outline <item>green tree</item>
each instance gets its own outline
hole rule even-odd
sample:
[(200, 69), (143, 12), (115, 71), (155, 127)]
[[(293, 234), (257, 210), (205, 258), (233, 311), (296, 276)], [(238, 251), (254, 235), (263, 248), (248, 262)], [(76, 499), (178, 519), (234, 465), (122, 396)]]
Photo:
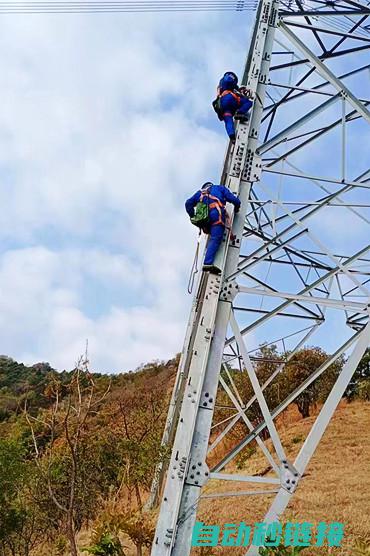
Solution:
[[(139, 376), (135, 374), (131, 380), (127, 381), (117, 400), (117, 415), (114, 420), (115, 426), (111, 428), (112, 438), (111, 442), (116, 446), (117, 458), (121, 464), (119, 487), (106, 502), (104, 510), (98, 518), (98, 530), (107, 531), (116, 536), (121, 533), (125, 534), (136, 547), (137, 556), (142, 556), (144, 548), (151, 545), (154, 533), (154, 526), (149, 513), (143, 513), (143, 494), (149, 491), (155, 467), (158, 460), (163, 455), (160, 448), (162, 428), (166, 413), (166, 405), (163, 398), (167, 388), (167, 376), (164, 381), (158, 380), (158, 364), (153, 369), (149, 368), (138, 372)], [(128, 500), (123, 511), (121, 505), (121, 498)]]
[[(67, 385), (63, 385), (59, 379), (53, 376), (47, 390), (47, 395), (52, 401), (52, 409), (36, 418), (26, 414), (33, 437), (35, 460), (40, 476), (44, 481), (44, 489), (40, 489), (38, 502), (43, 507), (51, 503), (54, 509), (51, 515), (54, 524), (60, 524), (69, 541), (71, 556), (78, 556), (76, 534), (97, 499), (90, 487), (97, 484), (97, 473), (91, 473), (92, 460), (96, 454), (88, 453), (89, 424), (98, 412), (109, 391), (109, 387), (105, 392), (99, 392), (93, 377), (88, 370), (87, 358), (80, 359)], [(63, 388), (67, 388), (67, 395), (62, 400)], [(43, 441), (46, 433), (48, 440), (47, 445)], [(98, 477), (102, 473), (99, 469)]]
[[(287, 363), (281, 377), (281, 381), (284, 392), (288, 394), (296, 389), (322, 365), (326, 362), (330, 356), (318, 347), (307, 347), (295, 353)], [(343, 366), (343, 358), (340, 358), (324, 371), (322, 375), (314, 381), (296, 398), (294, 402), (297, 406), (299, 411), (304, 418), (309, 417), (311, 406), (326, 399), (331, 389)]]
[(88, 547), (83, 548), (82, 551), (91, 554), (98, 556), (125, 556), (122, 545), (117, 535), (112, 533), (105, 529), (95, 531), (92, 540), (92, 545)]
[(299, 546), (295, 547), (289, 546), (291, 547), (285, 547), (283, 543), (279, 546), (273, 547), (260, 547), (259, 552), (260, 556), (298, 556), (301, 552), (308, 547)]
[(0, 467), (1, 471), (0, 476), (0, 541), (3, 547), (5, 545), (9, 536), (19, 528), (22, 516), (16, 506), (15, 501), (20, 486), (22, 486), (25, 472), (25, 467), (23, 461), (23, 451), (21, 446), (12, 440), (0, 440)]
[(346, 391), (346, 396), (349, 401), (353, 400), (355, 398), (359, 398), (370, 402), (370, 347), (365, 352), (356, 370)]
[(26, 460), (26, 451), (21, 443), (13, 439), (9, 440), (3, 439), (0, 443), (0, 550), (1, 556), (28, 556), (34, 548), (43, 542), (46, 521), (44, 516), (33, 503), (32, 492), (34, 485), (34, 479), (35, 469), (31, 462)]

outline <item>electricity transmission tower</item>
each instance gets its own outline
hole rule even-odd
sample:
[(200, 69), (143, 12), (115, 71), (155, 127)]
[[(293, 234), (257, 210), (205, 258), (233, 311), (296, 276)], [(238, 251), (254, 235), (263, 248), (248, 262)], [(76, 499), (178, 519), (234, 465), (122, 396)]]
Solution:
[[(264, 522), (278, 521), (300, 485), (304, 473), (370, 341), (369, 306), (370, 262), (369, 251), (370, 223), (369, 88), (370, 6), (355, 0), (260, 0), (242, 83), (256, 93), (249, 123), (238, 124), (236, 145), (227, 150), (221, 182), (240, 197), (243, 205), (232, 221), (233, 240), (226, 236), (216, 262), (223, 269), (220, 277), (203, 273), (198, 281), (164, 435), (164, 443), (173, 445), (164, 486), (165, 468), (158, 468), (150, 502), (161, 492), (161, 504), (151, 556), (187, 556), (191, 550), (191, 539), (199, 502), (205, 497), (230, 496), (229, 492), (203, 494), (213, 480), (247, 483), (254, 487), (247, 491), (232, 491), (233, 496), (263, 496), (267, 503)], [(343, 354), (346, 362), (296, 458), (289, 461), (275, 419)], [(268, 407), (265, 396), (289, 361), (308, 342), (321, 346), (332, 354), (317, 370), (276, 407)], [(272, 472), (263, 476), (227, 473), (226, 467), (251, 442), (256, 443)], [(282, 354), (268, 380), (262, 385), (256, 373), (258, 346), (263, 342), (277, 345)], [(218, 388), (228, 395), (230, 405), (222, 418), (214, 419)], [(234, 380), (236, 368), (240, 378), (251, 383), (254, 393), (252, 400), (244, 399)], [(260, 423), (252, 423), (247, 415), (253, 403), (259, 405)], [(232, 435), (236, 426), (245, 430), (244, 437), (236, 441)], [(258, 554), (258, 547), (249, 547), (248, 555)]]

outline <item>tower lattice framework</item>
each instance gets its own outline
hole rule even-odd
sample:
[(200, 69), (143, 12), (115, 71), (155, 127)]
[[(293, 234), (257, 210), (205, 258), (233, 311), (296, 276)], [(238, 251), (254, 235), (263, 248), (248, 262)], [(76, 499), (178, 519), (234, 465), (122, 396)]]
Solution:
[[(252, 90), (255, 98), (249, 123), (238, 123), (236, 144), (227, 149), (221, 182), (241, 198), (241, 211), (232, 217), (232, 240), (226, 236), (215, 263), (222, 268), (221, 277), (203, 273), (198, 280), (162, 443), (173, 446), (167, 472), (163, 465), (158, 468), (152, 490), (152, 505), (160, 492), (161, 504), (151, 556), (187, 556), (191, 550), (191, 539), (199, 502), (215, 497), (246, 496), (245, 505), (249, 504), (248, 496), (262, 496), (266, 502), (265, 523), (279, 520), (294, 494), (339, 402), (347, 388), (370, 339), (369, 308), (370, 286), (369, 228), (370, 220), (369, 90), (370, 6), (355, 0), (298, 0), (290, 1), (260, 0), (242, 83)], [(276, 423), (276, 418), (342, 356), (346, 357), (345, 363), (294, 461), (289, 459)], [(289, 361), (304, 346), (315, 344), (331, 354), (316, 370), (275, 407), (270, 407), (266, 400), (277, 376), (283, 374)], [(271, 471), (263, 476), (229, 473), (227, 467), (250, 442), (255, 442)], [(279, 359), (273, 361), (270, 377), (263, 384), (255, 370), (262, 357), (258, 345), (278, 346)], [(253, 387), (252, 399), (244, 399), (240, 385), (244, 380)], [(218, 388), (227, 396), (230, 403), (225, 407), (217, 407)], [(249, 410), (258, 403), (260, 419), (257, 424), (250, 421)], [(223, 485), (230, 481), (231, 491), (208, 490), (213, 481)], [(243, 438), (232, 441), (236, 426), (244, 429)], [(258, 547), (250, 547), (247, 554), (257, 555)]]

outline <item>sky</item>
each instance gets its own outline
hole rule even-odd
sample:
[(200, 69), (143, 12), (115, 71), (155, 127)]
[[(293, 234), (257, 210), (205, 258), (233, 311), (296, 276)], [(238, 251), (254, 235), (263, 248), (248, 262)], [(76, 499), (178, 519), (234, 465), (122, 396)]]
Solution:
[(1, 70), (0, 75), (0, 352), (28, 365), (45, 360), (56, 369), (71, 369), (88, 342), (92, 370), (103, 372), (127, 371), (153, 360), (169, 359), (181, 350), (191, 301), (187, 291), (187, 283), (196, 245), (196, 230), (189, 224), (183, 202), (205, 181), (219, 179), (226, 145), (226, 136), (210, 105), (220, 75), (229, 68), (240, 73), (244, 63), (253, 13), (234, 14), (110, 14), (2, 16), (0, 39)]

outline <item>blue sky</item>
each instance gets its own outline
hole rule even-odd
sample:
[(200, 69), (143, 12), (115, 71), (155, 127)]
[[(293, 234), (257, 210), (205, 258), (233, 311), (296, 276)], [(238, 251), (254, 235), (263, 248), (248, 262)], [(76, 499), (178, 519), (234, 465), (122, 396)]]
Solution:
[[(205, 180), (219, 180), (227, 138), (210, 105), (220, 75), (227, 69), (242, 72), (254, 16), (250, 11), (236, 14), (222, 12), (189, 14), (116, 14), (4, 16), (0, 41), (2, 68), (0, 75), (0, 200), (3, 214), (0, 223), (0, 352), (28, 364), (47, 360), (54, 368), (71, 368), (89, 340), (90, 364), (95, 371), (116, 372), (129, 370), (154, 359), (168, 359), (181, 350), (191, 299), (186, 290), (197, 234), (185, 215), (184, 202)], [(368, 242), (368, 230), (346, 209), (328, 208), (310, 227), (334, 252), (352, 253)], [(340, 140), (328, 134), (308, 151), (300, 151), (291, 161), (306, 172), (339, 178)], [(369, 166), (368, 127), (359, 121), (348, 127), (348, 177), (354, 178)], [(316, 200), (324, 193), (309, 182), (269, 176), (265, 183), (288, 200)], [(328, 320), (313, 340), (332, 352), (349, 334), (342, 317), (328, 310)], [(276, 118), (278, 125), (288, 125), (322, 100), (321, 96), (309, 104), (293, 101)], [(274, 322), (248, 338), (249, 350), (282, 334)], [(328, 64), (339, 73), (368, 62), (366, 53)], [(368, 96), (369, 74), (353, 77), (346, 83), (358, 94)], [(317, 118), (318, 126), (341, 116), (340, 102)], [(367, 193), (348, 194), (347, 199), (366, 202)], [(287, 75), (276, 71), (274, 81), (286, 82)], [(286, 287), (296, 291), (300, 284), (286, 280)], [(312, 75), (306, 86), (313, 86), (321, 80)], [(267, 197), (262, 187), (256, 186), (262, 199)], [(311, 36), (306, 33), (307, 44), (314, 47)], [(275, 279), (280, 283), (284, 275), (280, 273)], [(326, 184), (331, 192), (338, 187)], [(298, 78), (301, 67), (291, 77)], [(276, 149), (284, 153), (285, 144)]]
[(196, 242), (196, 232), (189, 224), (183, 208), (184, 199), (207, 179), (218, 180), (227, 138), (210, 105), (220, 73), (227, 69), (242, 70), (253, 13), (239, 14), (49, 15), (3, 16), (0, 46), (2, 65), (0, 76), (0, 200), (2, 208), (0, 227), (0, 352), (28, 364), (47, 360), (54, 368), (72, 368), (88, 339), (92, 369), (107, 372), (128, 370), (153, 359), (167, 359), (181, 350), (190, 302), (186, 286)]

